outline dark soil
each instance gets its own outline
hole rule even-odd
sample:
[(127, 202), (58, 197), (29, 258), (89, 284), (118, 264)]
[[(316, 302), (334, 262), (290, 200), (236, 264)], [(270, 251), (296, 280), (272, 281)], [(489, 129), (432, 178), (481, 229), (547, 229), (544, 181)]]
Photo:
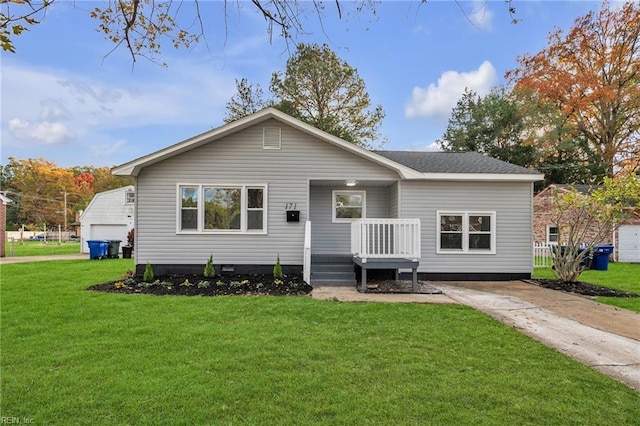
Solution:
[(303, 281), (301, 275), (286, 275), (281, 279), (275, 279), (271, 276), (263, 275), (217, 275), (212, 278), (207, 278), (201, 275), (168, 275), (155, 277), (152, 283), (144, 282), (141, 277), (123, 277), (119, 280), (91, 286), (88, 290), (114, 293), (135, 294), (170, 295), (201, 296), (246, 295), (304, 295), (311, 293), (312, 287)]
[(603, 297), (621, 297), (625, 298), (640, 297), (640, 295), (632, 293), (626, 292), (582, 282), (566, 282), (558, 280), (548, 279), (536, 279), (536, 280), (527, 281), (545, 288), (590, 296)]
[[(377, 279), (379, 280), (368, 280), (366, 293), (413, 293), (412, 288), (412, 281), (407, 280)], [(417, 283), (416, 294), (442, 294), (442, 291), (434, 287), (427, 281), (418, 281)], [(360, 286), (358, 283), (358, 291), (360, 291)]]

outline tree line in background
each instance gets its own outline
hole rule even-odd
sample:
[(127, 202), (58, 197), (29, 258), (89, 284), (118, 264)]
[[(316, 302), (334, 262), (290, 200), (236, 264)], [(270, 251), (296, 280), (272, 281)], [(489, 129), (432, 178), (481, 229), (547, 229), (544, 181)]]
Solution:
[(69, 168), (59, 167), (53, 162), (42, 159), (21, 159), (9, 158), (8, 164), (0, 167), (0, 187), (13, 202), (7, 206), (7, 230), (16, 230), (23, 226), (28, 230), (42, 230), (46, 227), (68, 226), (75, 221), (77, 211), (84, 210), (95, 194), (131, 184), (131, 180), (125, 177), (113, 176), (109, 167), (76, 166)]
[(615, 9), (605, 2), (600, 12), (591, 12), (575, 20), (574, 26), (565, 33), (558, 29), (549, 35), (547, 47), (534, 55), (528, 54), (518, 58), (518, 67), (506, 74), (510, 87), (497, 88), (484, 97), (468, 89), (454, 109), (445, 133), (439, 142), (441, 148), (446, 151), (477, 151), (523, 166), (536, 168), (546, 175), (545, 183), (599, 183), (606, 177), (640, 173), (640, 4), (628, 1)]

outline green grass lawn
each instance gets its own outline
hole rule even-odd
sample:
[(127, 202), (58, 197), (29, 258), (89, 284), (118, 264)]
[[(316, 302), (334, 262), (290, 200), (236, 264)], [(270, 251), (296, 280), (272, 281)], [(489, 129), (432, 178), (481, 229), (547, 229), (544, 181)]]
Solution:
[(80, 247), (80, 242), (74, 242), (64, 241), (60, 243), (56, 240), (55, 241), (49, 240), (46, 244), (41, 241), (30, 241), (26, 240), (22, 244), (16, 240), (12, 245), (11, 241), (6, 243), (6, 250), (5, 252), (7, 256), (35, 256), (48, 255), (71, 254), (76, 254), (81, 252)]
[[(640, 294), (640, 264), (610, 262), (606, 271), (594, 270), (586, 270), (580, 275), (579, 280), (583, 282), (633, 293)], [(628, 298), (598, 297), (596, 300), (600, 302), (640, 312), (640, 298)], [(535, 268), (533, 278), (555, 278), (552, 268)]]
[(308, 297), (191, 297), (126, 295), (86, 292), (88, 285), (116, 279), (134, 265), (130, 259), (96, 261), (83, 260), (3, 265), (1, 280), (1, 416), (28, 418), (34, 423), (97, 424), (435, 424), (547, 424), (632, 425), (640, 419), (640, 394), (582, 365), (468, 307), (443, 305), (352, 303), (314, 300)]

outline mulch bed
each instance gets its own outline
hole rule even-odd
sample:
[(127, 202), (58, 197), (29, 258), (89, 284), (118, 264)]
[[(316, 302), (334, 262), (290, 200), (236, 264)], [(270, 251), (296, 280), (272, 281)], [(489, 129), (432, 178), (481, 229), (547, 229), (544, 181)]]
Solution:
[(239, 275), (217, 275), (211, 279), (200, 275), (171, 275), (154, 277), (153, 282), (149, 283), (143, 281), (141, 277), (122, 277), (121, 280), (99, 284), (89, 287), (88, 291), (97, 291), (113, 293), (135, 294), (170, 295), (199, 296), (247, 295), (305, 295), (311, 293), (312, 287), (304, 282), (301, 275), (286, 275), (281, 279), (275, 279), (271, 276), (265, 275)]
[[(413, 293), (412, 288), (412, 280), (372, 280), (367, 282), (367, 293)], [(415, 294), (442, 294), (442, 291), (434, 287), (427, 281), (417, 281), (417, 288)], [(360, 291), (360, 283), (357, 284), (358, 291)]]
[(588, 296), (603, 297), (620, 297), (625, 298), (640, 297), (638, 294), (626, 292), (582, 282), (566, 282), (558, 280), (548, 279), (537, 279), (533, 280), (527, 280), (525, 281), (546, 288), (566, 292), (579, 294)]

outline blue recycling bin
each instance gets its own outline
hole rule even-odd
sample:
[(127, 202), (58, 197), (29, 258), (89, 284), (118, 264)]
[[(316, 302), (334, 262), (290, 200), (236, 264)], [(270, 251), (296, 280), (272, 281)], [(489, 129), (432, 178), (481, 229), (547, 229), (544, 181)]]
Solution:
[(593, 252), (593, 259), (591, 269), (596, 270), (608, 270), (609, 255), (613, 253), (614, 249), (614, 245), (595, 245)]
[(107, 257), (107, 252), (109, 244), (109, 241), (103, 240), (88, 240), (87, 243), (89, 248), (90, 254), (90, 259), (101, 259)]

